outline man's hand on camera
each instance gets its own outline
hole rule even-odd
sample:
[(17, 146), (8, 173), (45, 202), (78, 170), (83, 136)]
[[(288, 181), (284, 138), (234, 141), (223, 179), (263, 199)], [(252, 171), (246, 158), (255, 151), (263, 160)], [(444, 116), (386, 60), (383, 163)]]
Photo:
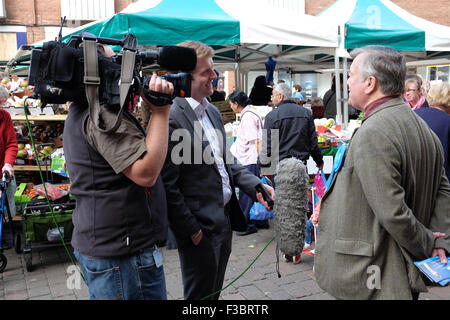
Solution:
[(153, 112), (163, 111), (165, 109), (169, 109), (172, 102), (172, 96), (174, 91), (173, 84), (170, 82), (158, 77), (155, 73), (151, 78), (148, 85), (148, 89), (144, 88), (141, 95), (144, 100), (149, 104)]

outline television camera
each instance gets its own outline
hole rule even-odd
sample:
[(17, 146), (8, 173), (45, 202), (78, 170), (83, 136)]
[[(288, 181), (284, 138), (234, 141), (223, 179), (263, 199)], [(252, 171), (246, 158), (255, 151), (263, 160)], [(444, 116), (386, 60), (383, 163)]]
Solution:
[[(137, 38), (132, 34), (126, 34), (123, 40), (97, 37), (84, 31), (78, 35), (72, 36), (67, 44), (61, 41), (61, 32), (57, 40), (43, 43), (42, 48), (32, 48), (29, 78), (29, 84), (35, 86), (33, 98), (42, 100), (42, 109), (47, 103), (62, 104), (69, 101), (87, 105), (90, 109), (91, 116), (98, 117), (99, 108), (103, 108), (118, 114), (116, 122), (113, 127), (106, 128), (98, 124), (98, 129), (105, 132), (113, 132), (118, 127), (124, 107), (134, 103), (136, 97), (143, 92), (146, 98), (154, 105), (165, 105), (171, 102), (174, 97), (190, 97), (192, 75), (190, 74), (196, 67), (196, 54), (194, 49), (185, 47), (173, 46), (163, 46), (155, 50), (137, 50)], [(168, 73), (159, 77), (173, 83), (174, 91), (172, 96), (152, 91), (148, 88), (149, 76), (141, 77), (142, 68), (156, 64), (170, 72), (181, 72), (179, 73)], [(123, 47), (121, 52), (111, 57), (103, 56), (101, 49), (101, 44)]]

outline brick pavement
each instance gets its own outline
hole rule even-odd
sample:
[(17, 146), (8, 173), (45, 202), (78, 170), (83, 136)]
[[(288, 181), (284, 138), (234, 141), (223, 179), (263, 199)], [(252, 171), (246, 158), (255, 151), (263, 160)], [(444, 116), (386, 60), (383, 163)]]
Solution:
[[(220, 299), (227, 300), (329, 300), (333, 298), (322, 290), (316, 283), (313, 272), (313, 257), (306, 255), (302, 255), (302, 262), (296, 265), (283, 261), (280, 255), (280, 268), (281, 278), (277, 278), (276, 269), (275, 242), (273, 241), (249, 270), (241, 277), (229, 286), (222, 294)], [(81, 289), (69, 289), (67, 285), (68, 274), (66, 269), (72, 264), (63, 247), (58, 247), (47, 249), (33, 249), (33, 272), (26, 271), (24, 257), (15, 253), (14, 248), (3, 251), (8, 259), (8, 264), (4, 272), (0, 276), (0, 300), (87, 300), (89, 296), (87, 286), (81, 281)], [(258, 233), (242, 237), (233, 236), (233, 247), (225, 278), (225, 287), (243, 272), (274, 235), (273, 228), (266, 230), (259, 230)], [(177, 250), (168, 250), (163, 248), (164, 263), (168, 300), (183, 300), (183, 294), (180, 267)], [(450, 286), (444, 287), (429, 287), (429, 293), (421, 294), (420, 299), (425, 300), (450, 300)]]

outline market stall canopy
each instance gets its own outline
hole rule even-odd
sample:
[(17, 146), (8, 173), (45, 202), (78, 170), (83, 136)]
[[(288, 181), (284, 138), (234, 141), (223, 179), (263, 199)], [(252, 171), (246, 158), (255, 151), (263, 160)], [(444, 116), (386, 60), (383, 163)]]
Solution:
[(16, 53), (14, 57), (7, 63), (5, 72), (6, 71), (9, 75), (28, 76), (30, 62), (31, 52), (32, 47), (27, 45), (22, 45)]
[[(264, 63), (270, 55), (277, 59), (279, 66), (286, 64), (298, 65), (305, 64), (311, 69), (316, 57), (323, 58), (324, 54), (330, 55), (334, 52), (332, 48), (337, 46), (337, 36), (334, 30), (329, 25), (319, 21), (316, 17), (307, 15), (299, 15), (289, 11), (262, 5), (255, 5), (256, 1), (228, 0), (141, 0), (130, 5), (122, 11), (106, 19), (88, 24), (75, 29), (69, 34), (64, 36), (63, 41), (67, 41), (71, 36), (85, 30), (98, 36), (122, 40), (125, 35), (129, 33), (136, 34), (139, 46), (174, 45), (186, 40), (201, 41), (214, 47), (216, 54), (215, 60), (219, 62), (240, 63), (242, 68), (247, 70), (259, 64), (259, 68), (264, 69)], [(285, 56), (284, 60), (279, 58)]]
[(345, 40), (344, 45), (346, 49), (352, 49), (369, 45), (383, 45), (392, 47), (400, 51), (420, 51), (423, 53), (416, 56), (419, 58), (425, 58), (425, 51), (439, 52), (444, 51), (450, 51), (450, 27), (439, 25), (413, 15), (390, 1), (386, 0), (338, 0), (319, 14), (318, 18), (336, 26), (345, 26)]

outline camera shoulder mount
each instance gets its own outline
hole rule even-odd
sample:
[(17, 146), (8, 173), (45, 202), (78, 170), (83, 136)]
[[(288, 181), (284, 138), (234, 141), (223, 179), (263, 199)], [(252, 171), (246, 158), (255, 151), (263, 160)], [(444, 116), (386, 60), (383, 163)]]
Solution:
[(136, 51), (129, 48), (124, 48), (119, 86), (120, 90), (120, 108), (113, 126), (109, 128), (105, 128), (105, 124), (101, 119), (101, 113), (103, 106), (100, 105), (99, 98), (99, 90), (100, 80), (98, 67), (97, 39), (84, 38), (84, 57), (85, 61), (84, 66), (84, 80), (86, 95), (89, 106), (90, 119), (94, 124), (97, 130), (106, 133), (112, 133), (116, 131), (120, 124), (122, 117), (129, 90), (133, 82), (133, 74), (135, 61)]

